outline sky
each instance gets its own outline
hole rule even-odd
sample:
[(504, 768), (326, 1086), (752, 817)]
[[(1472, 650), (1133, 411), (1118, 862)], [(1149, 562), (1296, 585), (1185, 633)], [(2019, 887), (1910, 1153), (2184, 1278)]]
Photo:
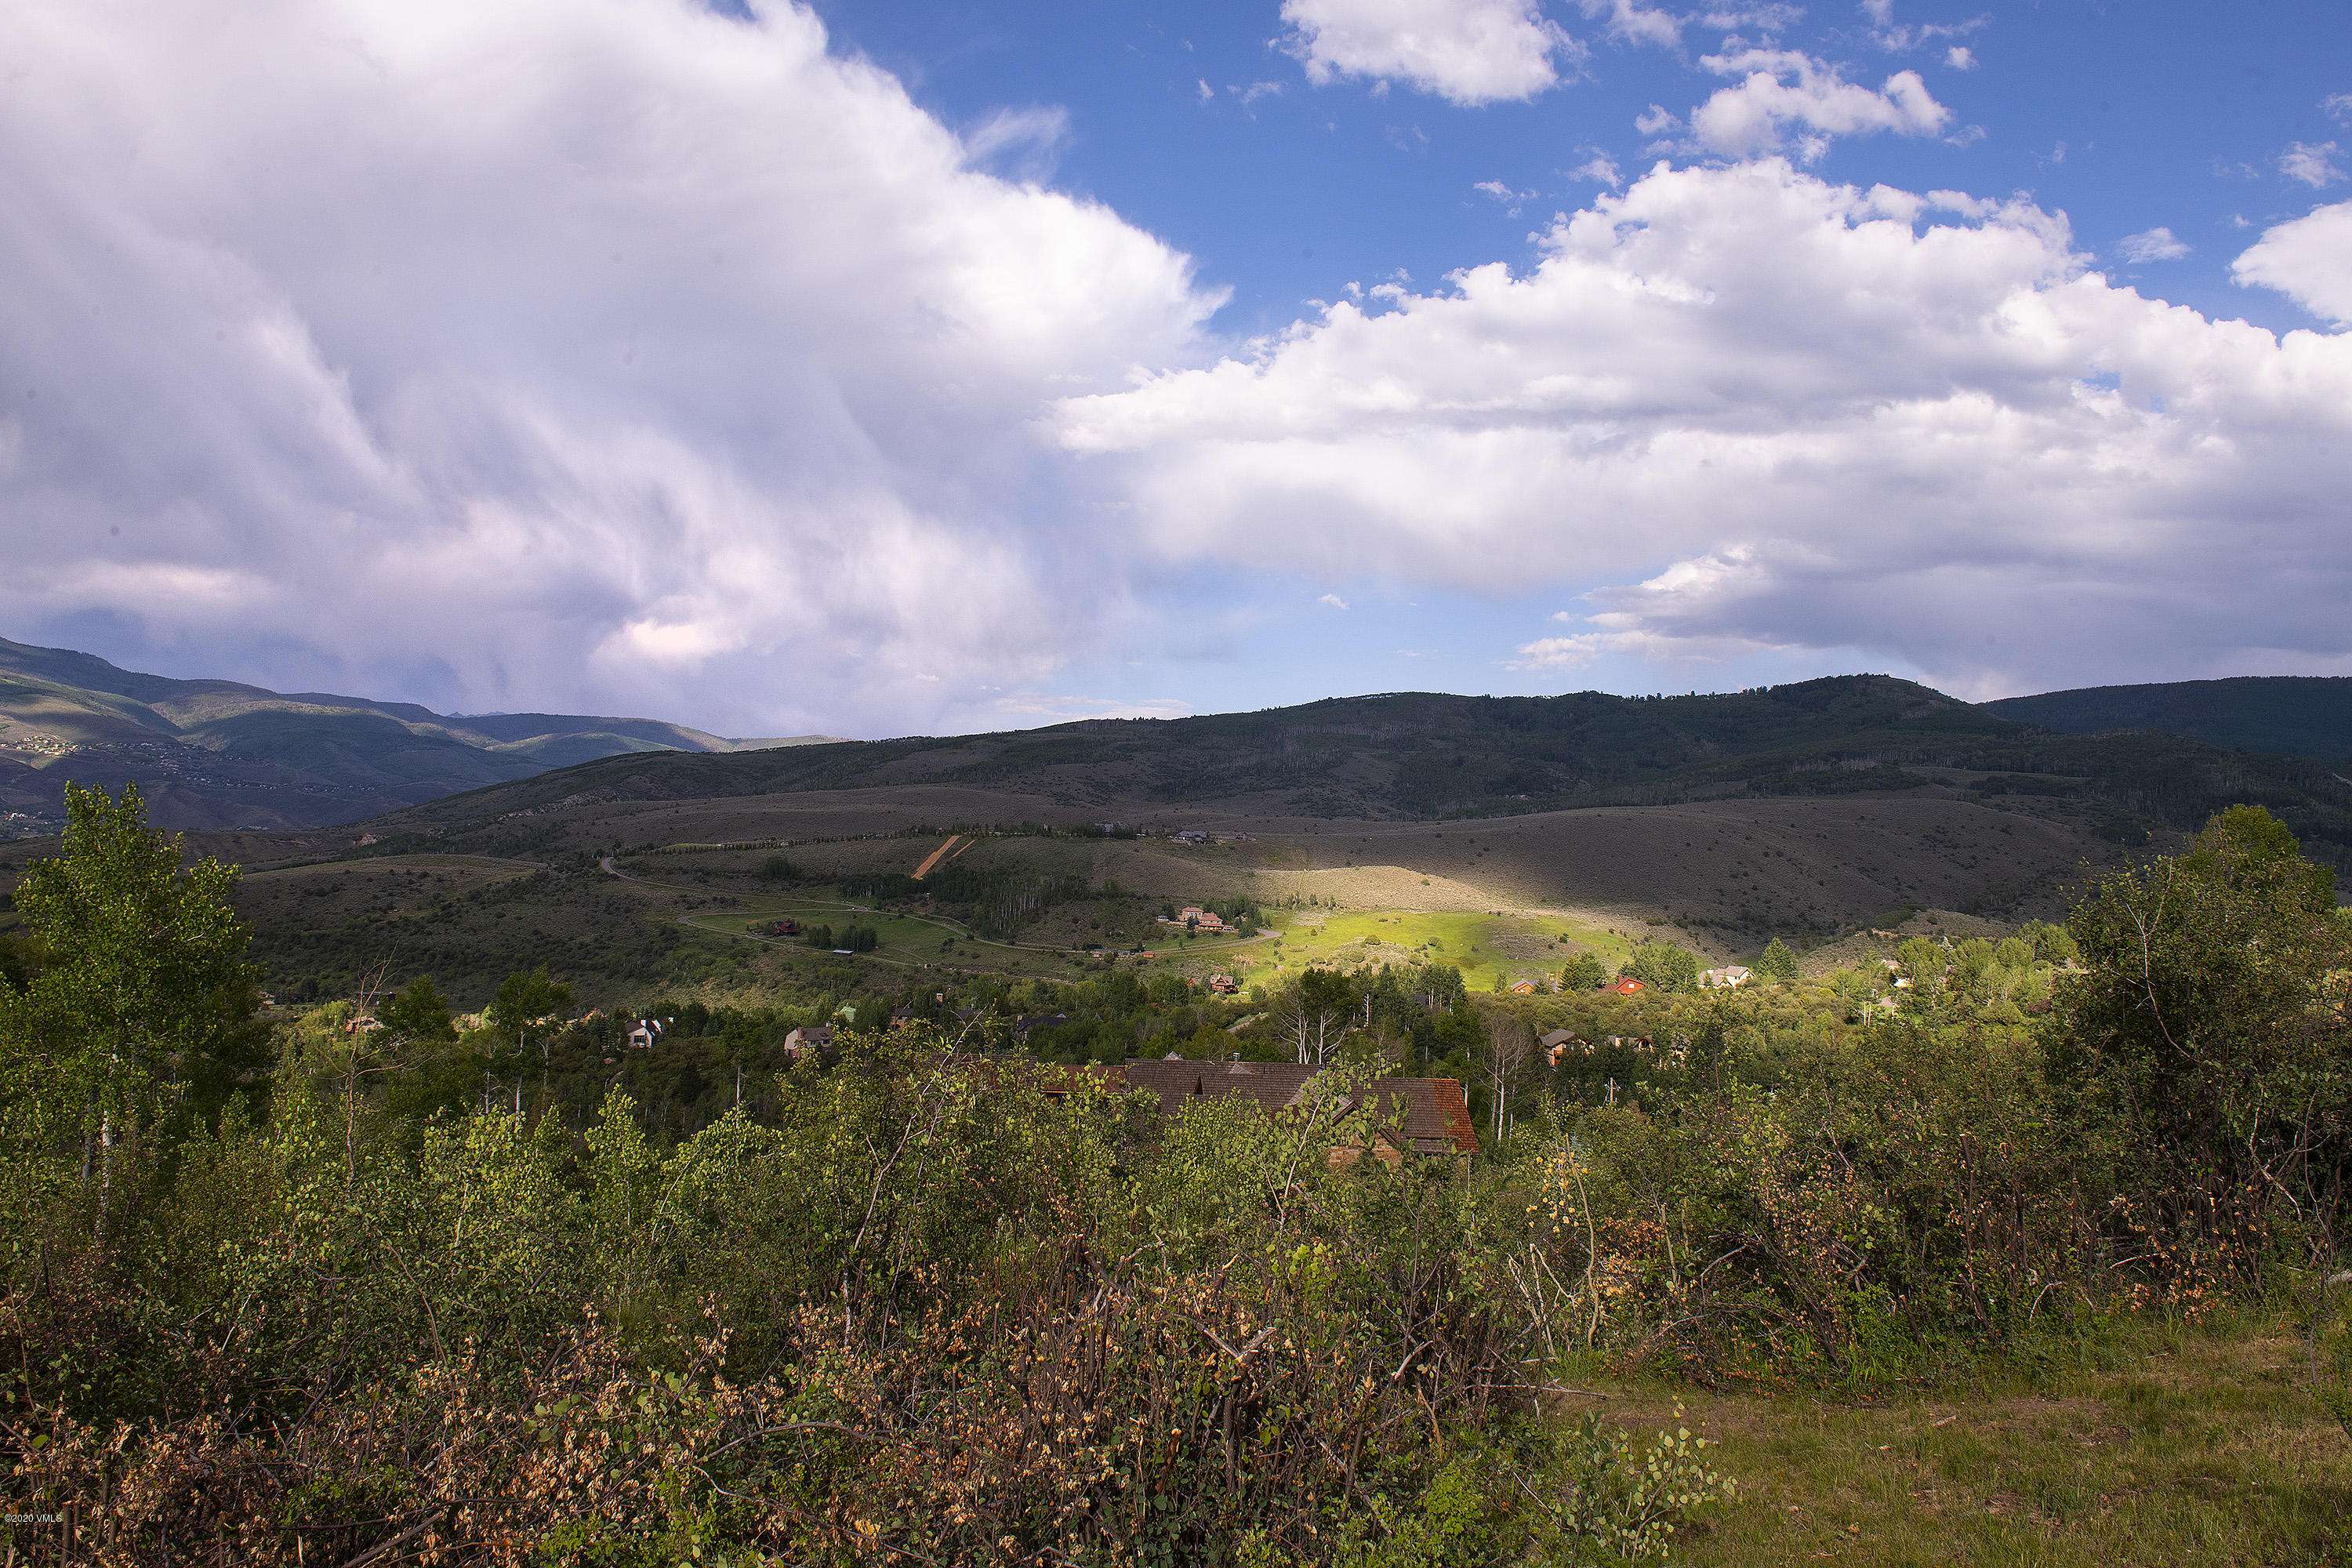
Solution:
[(736, 734), (895, 735), (1248, 709), (1366, 691), (1715, 691), (1852, 670), (1889, 671), (1973, 700), (2078, 685), (2256, 673), (2352, 674), (2352, 18), (2342, 0), (1827, 0), (1816, 5), (1601, 0), (12, 0), (0, 30), (0, 637), (85, 648), (137, 668), (487, 710), (643, 713)]

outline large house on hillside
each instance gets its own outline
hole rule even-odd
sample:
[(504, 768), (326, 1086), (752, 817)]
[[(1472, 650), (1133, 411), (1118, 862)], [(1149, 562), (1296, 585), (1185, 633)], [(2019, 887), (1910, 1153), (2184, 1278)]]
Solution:
[(793, 1028), (786, 1036), (782, 1044), (786, 1052), (795, 1057), (825, 1049), (833, 1044), (835, 1030), (831, 1025), (817, 1025)]
[(1735, 988), (1748, 983), (1753, 979), (1752, 972), (1745, 966), (1734, 964), (1702, 971), (1697, 977), (1697, 984), (1702, 989), (1723, 988)]

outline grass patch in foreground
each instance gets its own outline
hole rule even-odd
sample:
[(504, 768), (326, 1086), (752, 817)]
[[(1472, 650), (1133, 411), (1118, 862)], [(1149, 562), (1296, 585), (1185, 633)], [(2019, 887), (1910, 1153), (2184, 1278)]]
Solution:
[(1675, 1561), (1702, 1568), (1758, 1568), (1832, 1562), (1861, 1565), (1981, 1565), (1987, 1568), (2156, 1568), (2352, 1563), (2352, 1437), (2311, 1397), (2296, 1339), (2259, 1334), (2175, 1337), (2116, 1369), (2056, 1373), (2031, 1391), (1995, 1384), (1847, 1404), (1801, 1394), (1727, 1394), (1650, 1385), (1623, 1388), (1604, 1413), (1639, 1435), (1675, 1424), (1674, 1401), (1683, 1404), (1682, 1423), (1717, 1443), (1709, 1462), (1738, 1484), (1736, 1500), (1707, 1511), (1696, 1531), (1675, 1545)]

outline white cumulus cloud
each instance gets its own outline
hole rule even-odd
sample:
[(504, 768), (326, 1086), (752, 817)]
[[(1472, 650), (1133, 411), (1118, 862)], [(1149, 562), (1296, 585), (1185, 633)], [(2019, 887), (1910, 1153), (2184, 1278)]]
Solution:
[(1302, 63), (1309, 80), (1320, 86), (1346, 77), (1400, 83), (1465, 106), (1530, 99), (1559, 82), (1559, 62), (1575, 58), (1578, 46), (1565, 31), (1544, 16), (1535, 0), (1284, 0), (1280, 15), (1289, 28), (1283, 44)]
[(1876, 89), (1845, 80), (1835, 67), (1801, 52), (1750, 47), (1701, 58), (1701, 66), (1716, 74), (1743, 79), (1715, 93), (1690, 116), (1693, 138), (1706, 150), (1731, 156), (1749, 156), (1783, 148), (1794, 136), (1798, 151), (1810, 161), (1825, 150), (1828, 138), (1883, 132), (1916, 136), (1939, 133), (1950, 121), (1950, 111), (1935, 100), (1917, 72), (1905, 69), (1891, 76)]
[(2304, 216), (2268, 229), (2259, 242), (2232, 262), (2232, 274), (2239, 283), (2269, 288), (2291, 297), (2316, 316), (2342, 326), (2352, 326), (2352, 201), (2321, 207)]
[[(2263, 661), (2352, 670), (2352, 537), (2341, 527), (2341, 496), (2352, 488), (2352, 338), (2303, 331), (2284, 337), (2147, 298), (2091, 270), (2062, 218), (2028, 203), (1836, 184), (1766, 159), (1727, 167), (1659, 168), (1553, 226), (1532, 269), (1475, 266), (1433, 292), (1402, 294), (1375, 315), (1341, 302), (1238, 357), (1064, 404), (1059, 431), (1164, 553), (1317, 572), (1373, 573), (1494, 593), (1496, 563), (1508, 563), (1512, 588), (1601, 580), (1578, 628), (1527, 645), (1521, 661), (1556, 668), (1606, 652), (1778, 648), (1874, 650), (1970, 691), (2151, 673), (2139, 649), (2184, 674)], [(2241, 275), (2317, 300), (2344, 276), (2322, 271), (2331, 236), (2314, 229), (2266, 237)]]
[(902, 725), (1045, 677), (1127, 601), (1087, 531), (1026, 523), (1038, 413), (1058, 398), (1189, 356), (1218, 297), (1194, 284), (1187, 258), (1104, 208), (1034, 184), (1066, 130), (1058, 110), (1015, 110), (957, 136), (873, 66), (835, 54), (806, 8), (764, 4), (751, 19), (631, 0), (22, 0), (0, 11), (0, 53), (16, 66), (0, 113), (0, 347), (15, 458), (0, 473), (0, 614), (17, 634), (100, 625), (191, 669), (404, 692), (464, 707), (628, 705), (763, 732), (793, 723)]

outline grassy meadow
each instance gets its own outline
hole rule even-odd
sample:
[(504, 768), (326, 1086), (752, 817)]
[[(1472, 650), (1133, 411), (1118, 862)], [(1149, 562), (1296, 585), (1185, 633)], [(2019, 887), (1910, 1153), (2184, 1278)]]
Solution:
[(1874, 1568), (2232, 1568), (2352, 1562), (2352, 1439), (2313, 1395), (2300, 1338), (2273, 1324), (2233, 1322), (2213, 1330), (2149, 1331), (2082, 1366), (1989, 1368), (1969, 1385), (1851, 1400), (1784, 1390), (1708, 1390), (1685, 1384), (1598, 1383), (1601, 1414), (1638, 1432), (1683, 1426), (1711, 1440), (1710, 1460), (1738, 1489), (1676, 1543), (1673, 1560), (1697, 1568), (1793, 1568), (1825, 1562)]
[(1562, 917), (1511, 913), (1476, 913), (1374, 909), (1329, 910), (1281, 910), (1270, 914), (1278, 941), (1245, 960), (1254, 979), (1262, 969), (1269, 978), (1315, 966), (1351, 969), (1365, 965), (1444, 963), (1459, 969), (1469, 990), (1486, 991), (1523, 977), (1539, 981), (1557, 971), (1577, 951), (1591, 951), (1612, 970), (1631, 950), (1631, 942), (1614, 931)]

